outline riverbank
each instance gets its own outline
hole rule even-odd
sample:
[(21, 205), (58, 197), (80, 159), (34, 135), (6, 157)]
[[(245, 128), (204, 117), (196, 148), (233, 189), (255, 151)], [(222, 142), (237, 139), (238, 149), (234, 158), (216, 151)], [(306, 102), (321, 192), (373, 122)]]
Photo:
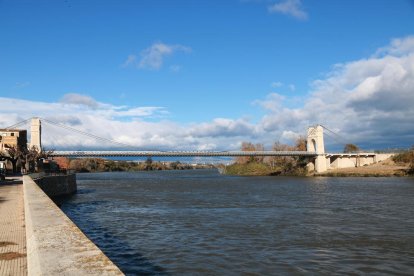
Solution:
[(327, 171), (322, 173), (306, 172), (306, 168), (302, 167), (290, 168), (289, 169), (278, 167), (272, 167), (268, 164), (258, 163), (234, 164), (227, 166), (222, 170), (223, 174), (243, 176), (273, 176), (277, 175), (294, 176), (315, 176), (338, 177), (381, 177), (404, 176), (410, 176), (414, 173), (410, 168), (409, 164), (399, 163), (395, 163), (391, 158), (384, 161), (369, 165), (366, 165), (358, 167), (342, 168), (330, 169)]
[(333, 169), (326, 171), (328, 172), (314, 174), (314, 176), (340, 177), (383, 177), (402, 176), (406, 176), (410, 175), (409, 170), (409, 166), (402, 164), (396, 164), (390, 160), (387, 161), (366, 166), (349, 168)]
[(59, 158), (55, 158), (55, 160), (59, 165), (60, 168), (72, 170), (77, 173), (92, 172), (117, 172), (126, 171), (126, 172), (143, 171), (175, 170), (209, 169), (214, 167), (213, 165), (205, 164), (192, 164), (182, 163), (178, 161), (170, 162), (153, 161), (150, 157), (145, 161), (140, 161), (110, 160), (99, 158), (81, 158), (77, 159)]
[(222, 169), (223, 174), (229, 175), (250, 176), (262, 176), (279, 175), (280, 171), (276, 169), (272, 169), (271, 167), (266, 164), (260, 163), (253, 163), (239, 164), (235, 163), (224, 167), (223, 171)]

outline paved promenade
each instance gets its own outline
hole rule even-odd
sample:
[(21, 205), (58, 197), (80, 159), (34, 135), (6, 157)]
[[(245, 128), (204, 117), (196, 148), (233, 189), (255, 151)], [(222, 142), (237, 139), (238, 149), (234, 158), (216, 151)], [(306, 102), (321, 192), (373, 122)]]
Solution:
[(8, 178), (6, 182), (0, 182), (0, 276), (11, 275), (27, 275), (26, 244), (26, 236), (24, 216), (24, 208), (22, 178), (20, 177), (13, 178)]

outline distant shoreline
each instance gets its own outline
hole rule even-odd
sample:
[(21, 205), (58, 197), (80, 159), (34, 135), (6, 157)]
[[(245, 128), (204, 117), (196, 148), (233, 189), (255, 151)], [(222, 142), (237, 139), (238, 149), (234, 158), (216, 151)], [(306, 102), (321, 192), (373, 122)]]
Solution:
[(410, 176), (409, 167), (408, 165), (390, 165), (378, 163), (368, 166), (357, 167), (353, 168), (349, 168), (335, 169), (327, 171), (328, 172), (314, 174), (314, 176), (329, 177), (399, 177)]
[(227, 166), (223, 171), (223, 174), (227, 175), (244, 176), (289, 176), (312, 177), (401, 177), (414, 175), (408, 164), (397, 164), (390, 160), (374, 164), (358, 167), (334, 169), (330, 169), (326, 172), (320, 173), (313, 172), (303, 173), (303, 171), (293, 171), (289, 173), (284, 173), (278, 169), (272, 170), (269, 167), (262, 164), (240, 164)]

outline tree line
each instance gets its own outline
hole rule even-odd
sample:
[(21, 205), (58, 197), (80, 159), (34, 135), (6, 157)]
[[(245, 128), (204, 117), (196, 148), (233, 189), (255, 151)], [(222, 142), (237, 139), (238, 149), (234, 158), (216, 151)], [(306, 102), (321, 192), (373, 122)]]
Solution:
[(105, 172), (128, 171), (141, 171), (164, 170), (180, 170), (197, 169), (212, 168), (212, 165), (205, 165), (199, 164), (194, 166), (186, 163), (182, 163), (178, 161), (172, 162), (166, 162), (154, 161), (150, 158), (146, 158), (145, 162), (121, 161), (110, 160), (99, 158), (80, 158), (78, 159), (73, 159), (69, 160), (68, 168), (77, 172)]
[(9, 161), (12, 165), (12, 172), (17, 173), (19, 165), (26, 172), (34, 172), (38, 170), (42, 163), (41, 161), (47, 159), (50, 154), (53, 151), (39, 150), (34, 146), (30, 148), (15, 146), (8, 146), (2, 151), (0, 151), (0, 160), (5, 160)]
[[(307, 171), (306, 166), (309, 161), (307, 157), (299, 156), (244, 156), (240, 157), (236, 157), (234, 164), (225, 167), (225, 173), (237, 175), (305, 175)], [(278, 142), (273, 143), (271, 151), (306, 151), (306, 138), (302, 137), (299, 137), (292, 146)], [(264, 144), (254, 144), (250, 142), (243, 142), (241, 145), (241, 151), (249, 152), (250, 151), (264, 151)]]

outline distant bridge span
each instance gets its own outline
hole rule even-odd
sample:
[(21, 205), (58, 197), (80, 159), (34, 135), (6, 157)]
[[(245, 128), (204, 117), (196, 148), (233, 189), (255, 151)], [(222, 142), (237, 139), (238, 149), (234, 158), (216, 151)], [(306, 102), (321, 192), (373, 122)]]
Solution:
[(302, 151), (56, 151), (52, 153), (51, 152), (50, 156), (57, 157), (232, 157), (255, 156), (301, 156), (314, 157), (318, 155), (318, 154), (314, 152)]
[[(321, 125), (316, 125), (308, 128), (306, 145), (307, 151), (109, 151), (56, 151), (49, 155), (55, 157), (156, 157), (232, 157), (273, 156), (294, 156), (309, 157), (308, 170), (320, 173), (327, 171), (328, 169), (356, 167), (363, 166), (383, 161), (393, 155), (391, 154), (381, 154), (369, 152), (345, 153), (329, 153), (325, 152), (324, 137), (324, 129), (337, 136), (339, 135)], [(32, 118), (30, 148), (34, 147), (41, 150), (41, 123), (40, 118)], [(71, 128), (49, 120), (45, 120), (46, 122), (101, 141), (108, 141), (114, 144), (126, 146), (124, 144)], [(17, 124), (12, 127), (16, 127)]]

